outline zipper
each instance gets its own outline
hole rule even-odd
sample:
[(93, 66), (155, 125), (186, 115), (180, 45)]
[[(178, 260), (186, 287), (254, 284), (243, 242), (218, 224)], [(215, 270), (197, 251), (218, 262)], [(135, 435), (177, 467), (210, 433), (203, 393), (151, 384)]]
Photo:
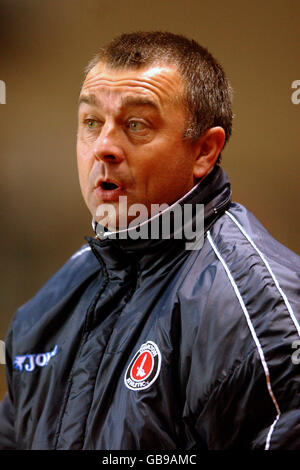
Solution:
[(97, 252), (91, 247), (92, 251), (100, 262), (103, 269), (104, 278), (103, 283), (100, 289), (97, 293), (93, 298), (87, 310), (85, 320), (83, 327), (81, 338), (77, 354), (72, 367), (62, 405), (59, 415), (57, 427), (55, 434), (54, 450), (56, 450), (58, 445), (64, 414), (68, 403), (69, 397), (71, 391), (73, 380), (73, 374), (77, 361), (81, 354), (82, 349), (85, 343), (90, 332), (89, 330), (91, 320), (97, 303), (102, 294), (105, 290), (109, 280), (107, 272), (104, 264), (101, 258), (99, 257)]

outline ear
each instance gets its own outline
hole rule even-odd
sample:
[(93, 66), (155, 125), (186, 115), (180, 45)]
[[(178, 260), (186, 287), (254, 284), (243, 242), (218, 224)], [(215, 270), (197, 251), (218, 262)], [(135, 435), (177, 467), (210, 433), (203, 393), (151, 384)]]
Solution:
[(193, 175), (196, 181), (197, 180), (206, 176), (212, 169), (215, 165), (219, 155), (224, 145), (225, 139), (225, 130), (221, 127), (214, 127), (208, 129), (199, 139), (196, 143), (194, 152), (195, 160), (193, 170)]

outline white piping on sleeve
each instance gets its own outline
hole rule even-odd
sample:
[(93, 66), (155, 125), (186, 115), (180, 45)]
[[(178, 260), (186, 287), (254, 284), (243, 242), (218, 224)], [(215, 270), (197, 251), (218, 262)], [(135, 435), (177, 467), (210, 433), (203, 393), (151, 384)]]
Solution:
[(273, 431), (278, 420), (280, 416), (280, 414), (278, 414), (275, 419), (269, 430), (267, 437), (265, 446), (265, 450), (269, 450), (270, 446), (270, 442)]
[(226, 213), (231, 219), (238, 227), (248, 241), (257, 252), (266, 266), (275, 284), (275, 285), (283, 299), (288, 311), (297, 331), (299, 336), (300, 336), (300, 326), (294, 314), (290, 304), (286, 296), (282, 290), (268, 262), (265, 258), (263, 254), (257, 247), (253, 241), (245, 231), (244, 229), (231, 213), (229, 211), (225, 211)]
[(264, 355), (262, 348), (258, 339), (245, 304), (234, 279), (228, 267), (217, 248), (213, 241), (211, 237), (210, 231), (207, 232), (207, 237), (217, 257), (221, 262), (232, 286), (246, 318), (247, 323), (258, 351), (265, 375), (267, 388), (270, 396), (277, 412), (277, 416), (268, 434), (265, 450), (267, 450), (267, 442), (269, 448), (271, 436), (275, 425), (281, 413), (280, 409), (272, 389), (269, 370)]
[[(258, 248), (254, 242), (246, 232), (239, 222), (237, 220), (229, 211), (225, 211), (225, 212), (237, 226), (241, 232), (256, 251), (262, 260), (269, 272), (279, 293), (283, 299), (290, 316), (294, 324), (298, 334), (300, 337), (300, 326), (295, 316), (291, 306), (287, 297), (280, 287), (279, 283), (274, 274), (268, 262), (265, 258), (263, 254)], [(270, 442), (272, 433), (279, 418), (278, 414), (276, 418), (271, 426), (267, 438), (266, 443), (265, 450), (268, 450), (270, 446)]]
[(85, 252), (91, 250), (90, 246), (83, 248), (74, 254), (71, 258), (72, 259), (73, 259), (79, 256)]

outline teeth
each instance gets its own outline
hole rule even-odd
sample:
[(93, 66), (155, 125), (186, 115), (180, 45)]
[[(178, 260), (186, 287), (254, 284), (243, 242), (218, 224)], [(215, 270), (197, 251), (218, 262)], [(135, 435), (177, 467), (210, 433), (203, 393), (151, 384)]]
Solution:
[(108, 190), (113, 190), (119, 187), (114, 183), (108, 182), (102, 182), (101, 186), (102, 186), (103, 189)]

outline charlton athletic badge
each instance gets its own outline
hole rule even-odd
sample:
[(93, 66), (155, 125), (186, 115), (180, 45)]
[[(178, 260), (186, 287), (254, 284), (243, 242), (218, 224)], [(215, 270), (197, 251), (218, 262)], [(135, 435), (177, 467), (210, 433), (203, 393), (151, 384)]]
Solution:
[(148, 341), (142, 345), (131, 361), (125, 373), (124, 380), (126, 387), (136, 391), (145, 389), (151, 386), (158, 376), (160, 371), (161, 363), (161, 355), (157, 345), (153, 341)]

